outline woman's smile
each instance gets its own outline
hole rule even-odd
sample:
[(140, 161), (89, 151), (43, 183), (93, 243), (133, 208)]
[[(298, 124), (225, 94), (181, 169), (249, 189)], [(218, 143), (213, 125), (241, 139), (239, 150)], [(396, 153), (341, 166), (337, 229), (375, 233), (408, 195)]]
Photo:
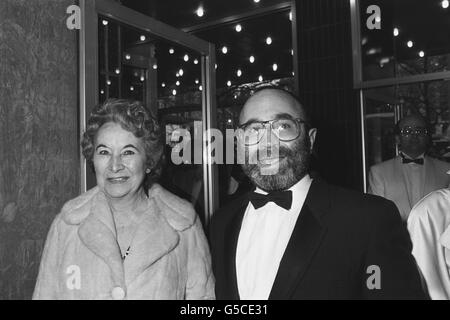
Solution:
[(111, 177), (107, 178), (107, 181), (110, 183), (115, 184), (119, 184), (124, 183), (128, 181), (129, 177), (123, 176), (125, 177)]
[(99, 130), (96, 137), (95, 144), (94, 164), (95, 168), (98, 186), (110, 197), (118, 200), (132, 199), (138, 194), (143, 191), (142, 186), (146, 172), (146, 155), (144, 145), (141, 138), (136, 137), (132, 132), (125, 130), (118, 124), (110, 122), (103, 125)]

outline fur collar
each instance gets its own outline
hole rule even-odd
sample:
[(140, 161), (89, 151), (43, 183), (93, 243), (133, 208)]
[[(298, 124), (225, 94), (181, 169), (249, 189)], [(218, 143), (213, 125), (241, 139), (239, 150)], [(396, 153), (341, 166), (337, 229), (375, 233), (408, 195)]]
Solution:
[(188, 228), (195, 223), (196, 214), (191, 204), (170, 193), (159, 185), (155, 184), (149, 191), (148, 210), (137, 230), (130, 247), (130, 255), (122, 262), (121, 254), (117, 241), (117, 235), (114, 220), (105, 195), (98, 187), (92, 189), (67, 203), (62, 209), (62, 218), (68, 225), (79, 225), (78, 234), (83, 244), (104, 261), (110, 268), (113, 285), (125, 288), (142, 272), (176, 247), (179, 242), (179, 232)]

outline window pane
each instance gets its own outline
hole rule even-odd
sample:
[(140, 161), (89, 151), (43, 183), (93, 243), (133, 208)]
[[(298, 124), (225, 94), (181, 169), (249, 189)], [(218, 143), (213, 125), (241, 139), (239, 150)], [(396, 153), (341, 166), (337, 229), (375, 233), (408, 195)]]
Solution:
[[(450, 8), (443, 6), (443, 0), (360, 0), (361, 49), (363, 72), (363, 81), (399, 77), (406, 77), (421, 74), (448, 71), (450, 62)], [(380, 10), (379, 20), (377, 20), (377, 11), (366, 12), (374, 5), (378, 6)]]
[(377, 163), (393, 158), (396, 154), (394, 130), (395, 123), (401, 118), (411, 114), (419, 113), (427, 119), (429, 127), (431, 131), (432, 141), (428, 153), (431, 156), (446, 161), (450, 161), (450, 81), (431, 81), (405, 85), (373, 89), (364, 91), (365, 114), (367, 168)]

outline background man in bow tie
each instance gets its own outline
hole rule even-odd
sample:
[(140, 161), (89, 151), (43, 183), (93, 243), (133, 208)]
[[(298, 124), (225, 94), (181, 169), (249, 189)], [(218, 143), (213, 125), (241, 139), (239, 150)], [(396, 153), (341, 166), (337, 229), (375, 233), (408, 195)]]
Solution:
[(317, 180), (312, 180), (308, 174), (310, 157), (317, 130), (312, 128), (305, 109), (293, 95), (281, 89), (265, 88), (255, 93), (245, 104), (240, 115), (240, 127), (246, 139), (239, 139), (245, 146), (249, 164), (243, 165), (244, 171), (255, 185), (255, 189), (230, 203), (214, 214), (210, 231), (213, 268), (216, 279), (216, 295), (218, 299), (339, 299), (390, 298), (424, 298), (419, 275), (411, 251), (410, 241), (394, 204), (384, 199), (338, 188)]
[(426, 120), (421, 116), (416, 114), (405, 117), (398, 122), (395, 129), (396, 137), (396, 142), (400, 151), (399, 156), (371, 167), (369, 175), (369, 183), (368, 192), (372, 194), (381, 196), (393, 201), (397, 205), (403, 221), (407, 221), (409, 215), (411, 210), (416, 203), (426, 195), (435, 190), (449, 187), (450, 179), (446, 172), (450, 170), (450, 164), (430, 157), (426, 155), (430, 140), (430, 136)]

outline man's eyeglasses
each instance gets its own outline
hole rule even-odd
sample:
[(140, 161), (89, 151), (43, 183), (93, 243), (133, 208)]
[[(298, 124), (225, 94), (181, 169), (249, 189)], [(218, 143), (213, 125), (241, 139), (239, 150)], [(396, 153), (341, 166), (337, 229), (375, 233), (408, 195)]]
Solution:
[(266, 132), (266, 128), (270, 123), (271, 132), (273, 132), (280, 141), (291, 141), (296, 139), (300, 136), (301, 132), (301, 128), (300, 124), (304, 124), (307, 122), (299, 118), (295, 119), (277, 119), (266, 121), (257, 121), (244, 124), (239, 126), (240, 132), (239, 138), (248, 146), (258, 144), (261, 139)]
[(422, 136), (427, 136), (429, 132), (427, 128), (421, 127), (405, 127), (400, 130), (400, 134), (404, 136), (409, 136), (413, 135)]

